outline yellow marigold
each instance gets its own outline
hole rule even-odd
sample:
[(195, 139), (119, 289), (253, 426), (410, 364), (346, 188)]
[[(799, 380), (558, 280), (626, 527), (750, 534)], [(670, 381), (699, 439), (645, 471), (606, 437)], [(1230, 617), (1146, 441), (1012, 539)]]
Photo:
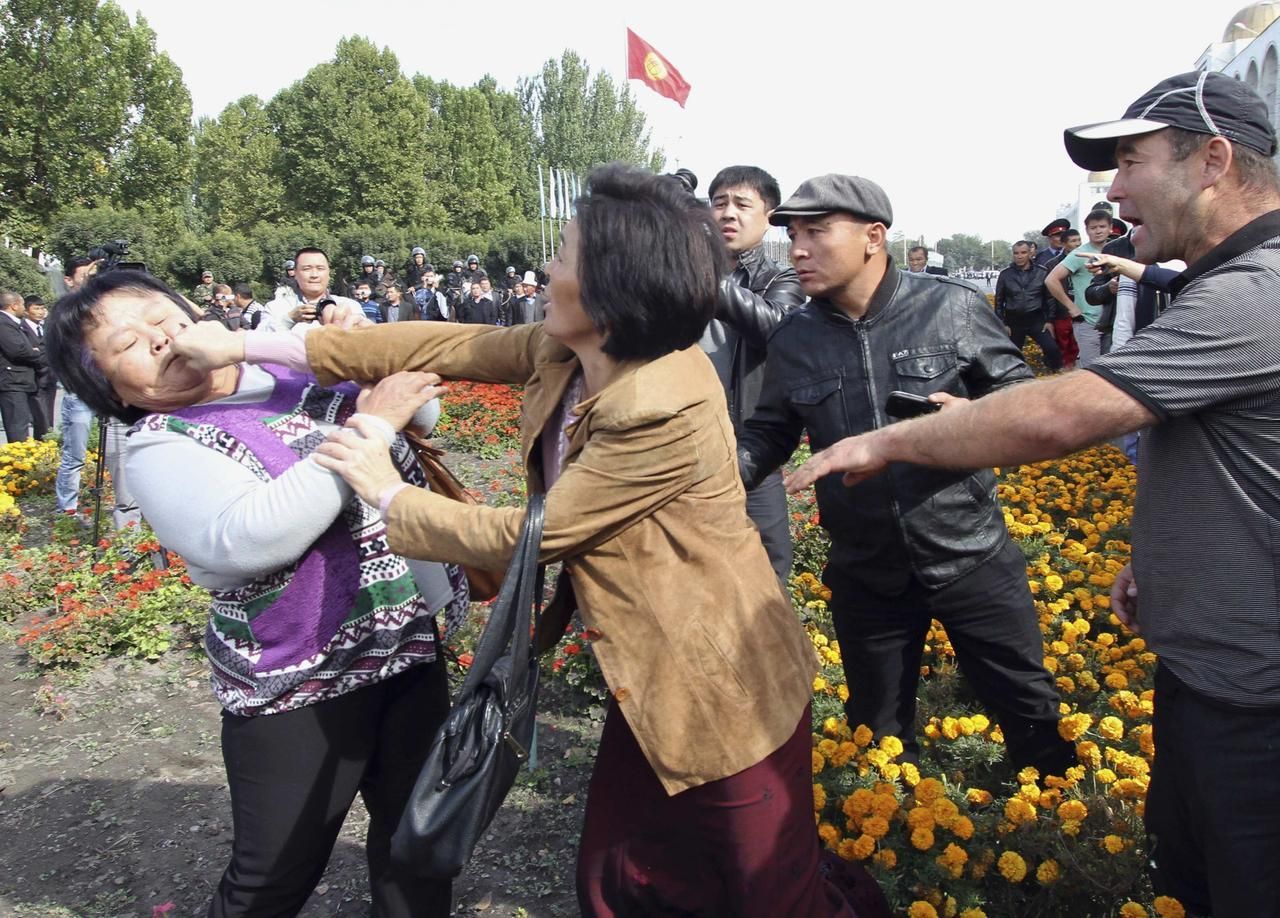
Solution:
[(1060, 721), (1058, 728), (1059, 732), (1063, 739), (1069, 742), (1073, 742), (1080, 738), (1090, 727), (1093, 721), (1089, 714), (1081, 712), (1064, 716)]
[(960, 734), (959, 723), (955, 718), (948, 716), (943, 718), (941, 725), (941, 731), (943, 736), (949, 740), (956, 740)]
[(1095, 778), (1099, 783), (1108, 784), (1115, 782), (1117, 778), (1115, 772), (1108, 768), (1100, 768), (1095, 773)]
[(934, 802), (930, 808), (936, 823), (943, 828), (949, 828), (959, 816), (959, 811), (956, 805), (950, 800), (943, 798)]
[(888, 820), (879, 816), (869, 816), (864, 819), (862, 825), (862, 832), (873, 839), (879, 839), (884, 837), (888, 833), (890, 826)]
[(839, 843), (836, 851), (838, 856), (847, 861), (852, 861), (857, 859), (856, 850), (856, 840), (851, 838), (846, 838)]
[(1078, 835), (1081, 827), (1081, 822), (1077, 820), (1068, 820), (1063, 821), (1061, 828), (1061, 832), (1066, 836), (1074, 837)]
[(908, 918), (939, 918), (938, 914), (934, 906), (927, 902), (922, 900), (915, 900), (909, 907), (907, 911)]
[(826, 847), (830, 848), (835, 846), (840, 841), (840, 832), (835, 826), (829, 823), (821, 823), (818, 828), (818, 833), (821, 840)]
[(1040, 777), (1039, 770), (1031, 766), (1026, 766), (1017, 773), (1017, 780), (1020, 785), (1025, 784), (1034, 784)]
[(997, 867), (1002, 876), (1010, 883), (1019, 883), (1025, 878), (1027, 869), (1024, 859), (1017, 852), (1007, 851), (1001, 854), (997, 863)]
[(984, 789), (972, 788), (966, 792), (966, 799), (970, 805), (977, 806), (982, 806), (989, 805), (994, 799), (992, 794)]
[(1057, 881), (1060, 877), (1060, 871), (1058, 863), (1052, 859), (1047, 859), (1039, 865), (1036, 871), (1036, 879), (1042, 885), (1048, 886)]
[(968, 860), (968, 855), (964, 849), (953, 843), (949, 843), (942, 853), (935, 859), (939, 866), (946, 870), (953, 879), (959, 879)]
[(1014, 826), (1036, 821), (1037, 812), (1034, 806), (1020, 797), (1012, 797), (1006, 803), (1004, 809), (1004, 815)]
[(990, 727), (990, 721), (984, 714), (976, 714), (971, 717), (975, 731), (979, 733), (985, 732)]
[(853, 849), (854, 858), (857, 860), (864, 860), (871, 856), (874, 852), (876, 847), (876, 840), (868, 835), (863, 834), (854, 842)]
[(815, 748), (812, 752), (812, 773), (815, 775), (819, 774), (825, 767), (825, 760), (822, 754)]
[(1058, 807), (1057, 814), (1060, 819), (1081, 821), (1087, 816), (1088, 812), (1087, 807), (1081, 800), (1067, 800)]
[(928, 805), (945, 795), (945, 788), (942, 783), (935, 778), (929, 777), (921, 780), (913, 790), (914, 797), (921, 804)]
[(879, 748), (892, 758), (895, 758), (903, 753), (904, 749), (901, 739), (895, 736), (884, 736), (879, 743)]
[(1119, 914), (1123, 918), (1148, 918), (1148, 913), (1145, 908), (1133, 901), (1127, 901), (1121, 908)]
[(917, 828), (912, 831), (910, 838), (912, 846), (919, 850), (924, 851), (930, 849), (934, 843), (934, 835), (931, 829), (924, 828)]
[(911, 810), (907, 814), (906, 821), (909, 828), (914, 829), (922, 828), (927, 829), (932, 829), (936, 823), (931, 808), (923, 806), (919, 806)]
[(864, 816), (869, 813), (875, 796), (872, 791), (865, 788), (857, 788), (845, 801), (842, 808), (845, 815), (851, 818)]
[(842, 767), (846, 765), (857, 755), (858, 748), (854, 743), (847, 741), (839, 743), (836, 751), (828, 757), (833, 767)]
[(1120, 836), (1113, 834), (1107, 834), (1102, 841), (1102, 845), (1109, 854), (1116, 855), (1123, 851), (1127, 846), (1125, 840)]
[(1124, 721), (1121, 721), (1119, 717), (1109, 717), (1104, 717), (1098, 723), (1098, 731), (1106, 739), (1114, 741), (1124, 739)]
[(864, 747), (870, 744), (873, 738), (873, 732), (865, 725), (860, 725), (853, 731), (853, 742), (859, 747)]
[(1051, 574), (1044, 578), (1043, 585), (1049, 590), (1056, 593), (1061, 591), (1064, 585), (1062, 578), (1056, 574)]
[(834, 755), (838, 748), (837, 742), (832, 739), (824, 738), (817, 745), (817, 749), (825, 758), (829, 759)]
[(1101, 764), (1101, 751), (1097, 744), (1092, 741), (1084, 741), (1076, 745), (1076, 753), (1079, 760), (1093, 768), (1098, 768)]
[(813, 787), (814, 807), (815, 811), (820, 811), (825, 807), (826, 801), (826, 793), (824, 788), (820, 784), (814, 783)]
[(948, 828), (954, 835), (962, 840), (968, 840), (974, 835), (974, 826), (971, 820), (965, 816), (960, 816), (952, 822)]
[(897, 865), (897, 853), (892, 849), (882, 849), (874, 855), (873, 860), (880, 866), (885, 869), (894, 869)]
[(1166, 896), (1157, 896), (1153, 902), (1153, 906), (1156, 913), (1161, 918), (1185, 918), (1185, 910), (1181, 904), (1177, 899)]
[(871, 811), (872, 815), (888, 820), (898, 811), (900, 805), (895, 797), (890, 793), (888, 794), (876, 793), (871, 805)]
[(987, 918), (986, 914), (982, 909), (975, 907), (964, 910), (960, 913), (959, 918)]
[(1115, 690), (1124, 689), (1128, 687), (1128, 680), (1123, 673), (1117, 672), (1112, 672), (1105, 677), (1104, 684), (1109, 688)]
[(849, 690), (847, 684), (841, 683), (837, 688), (836, 694), (838, 699), (843, 703), (847, 703), (849, 699)]
[(913, 787), (917, 785), (921, 779), (919, 771), (915, 764), (908, 762), (904, 762), (901, 766), (903, 779), (909, 787)]

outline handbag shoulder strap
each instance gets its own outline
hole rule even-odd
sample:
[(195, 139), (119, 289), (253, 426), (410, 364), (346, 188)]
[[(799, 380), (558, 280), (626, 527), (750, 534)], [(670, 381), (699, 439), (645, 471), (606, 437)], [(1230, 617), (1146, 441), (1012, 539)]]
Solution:
[(475, 650), (472, 664), (460, 692), (465, 694), (483, 682), (510, 645), (515, 660), (526, 660), (530, 654), (530, 615), (535, 615), (535, 601), (540, 607), (542, 590), (536, 584), (542, 580), (542, 572), (537, 562), (539, 554), (545, 517), (545, 495), (539, 491), (530, 495), (522, 533), (515, 547), (500, 590), (492, 606), (489, 620)]

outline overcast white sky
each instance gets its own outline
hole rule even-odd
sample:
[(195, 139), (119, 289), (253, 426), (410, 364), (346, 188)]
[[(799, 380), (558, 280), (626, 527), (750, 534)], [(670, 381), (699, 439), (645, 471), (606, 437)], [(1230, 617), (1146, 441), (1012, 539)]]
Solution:
[(1114, 0), (1085, 4), (1032, 0), (976, 2), (710, 2), (488, 2), (438, 3), (404, 0), (235, 0), (206, 5), (167, 0), (120, 0), (126, 11), (141, 12), (184, 74), (197, 115), (216, 115), (227, 103), (252, 92), (266, 100), (332, 54), (340, 37), (358, 33), (394, 50), (404, 71), (471, 85), (488, 71), (507, 89), (568, 47), (621, 82), (625, 77), (625, 29), (629, 26), (663, 53), (693, 86), (685, 110), (636, 82), (631, 84), (670, 163), (692, 167), (704, 187), (719, 167), (738, 161), (760, 165), (778, 177), (785, 198), (804, 178), (831, 171), (862, 174), (882, 184), (894, 204), (896, 229), (931, 239), (961, 231), (1010, 240), (1049, 221), (1060, 204), (1073, 199), (1084, 174), (1067, 159), (1061, 143), (1063, 127), (1119, 116), (1132, 100), (1164, 77), (1190, 69), (1207, 44), (1218, 41), (1243, 0)]

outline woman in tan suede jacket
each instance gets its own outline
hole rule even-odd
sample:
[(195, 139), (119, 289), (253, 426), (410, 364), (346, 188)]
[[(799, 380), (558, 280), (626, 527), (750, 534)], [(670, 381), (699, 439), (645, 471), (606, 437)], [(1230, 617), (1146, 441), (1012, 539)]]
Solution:
[[(809, 701), (816, 657), (770, 566), (758, 533), (747, 516), (726, 402), (713, 367), (695, 343), (714, 311), (723, 246), (706, 209), (668, 179), (617, 165), (596, 170), (552, 264), (545, 323), (507, 328), (416, 323), (347, 330), (321, 328), (306, 336), (306, 360), (323, 385), (341, 379), (374, 380), (408, 368), (475, 380), (523, 384), (522, 455), (532, 489), (547, 489), (543, 562), (562, 562), (612, 696), (589, 795), (578, 869), (579, 900), (584, 914), (854, 915), (850, 904), (821, 873), (812, 806)], [(385, 441), (359, 421), (318, 450), (364, 498), (383, 508), (392, 551), (501, 570), (517, 542), (524, 514), (520, 509), (467, 506), (392, 480)], [(281, 360), (280, 351), (248, 337), (247, 360)]]

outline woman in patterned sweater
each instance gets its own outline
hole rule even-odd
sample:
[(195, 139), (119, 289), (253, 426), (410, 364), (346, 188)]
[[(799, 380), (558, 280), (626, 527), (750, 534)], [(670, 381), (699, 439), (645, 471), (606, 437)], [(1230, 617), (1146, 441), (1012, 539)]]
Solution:
[(448, 915), (451, 891), (449, 882), (421, 880), (397, 868), (388, 855), (391, 835), (449, 701), (435, 618), (441, 610), (451, 626), (464, 616), (468, 600), (465, 578), (457, 566), (408, 560), (390, 551), (382, 518), (337, 475), (318, 466), (311, 453), (353, 417), (367, 419), (390, 448), (404, 481), (421, 486), (420, 472), (399, 430), (412, 421), (429, 429), (438, 413), (436, 377), (422, 373), (397, 374), (362, 394), (355, 386), (320, 387), (313, 377), (276, 366), (240, 365), (207, 372), (194, 369), (168, 347), (174, 335), (196, 322), (195, 312), (181, 296), (148, 275), (122, 271), (95, 278), (55, 306), (47, 334), (50, 356), (64, 385), (98, 412), (132, 424), (125, 461), (143, 513), (161, 541), (186, 559), (192, 580), (209, 589), (214, 600), (205, 639), (215, 693), (223, 707), (222, 744), (232, 801), (234, 836), (232, 856), (211, 905), (210, 916), (295, 915), (320, 878), (353, 796), (360, 791), (370, 815), (367, 848), (375, 916)]

